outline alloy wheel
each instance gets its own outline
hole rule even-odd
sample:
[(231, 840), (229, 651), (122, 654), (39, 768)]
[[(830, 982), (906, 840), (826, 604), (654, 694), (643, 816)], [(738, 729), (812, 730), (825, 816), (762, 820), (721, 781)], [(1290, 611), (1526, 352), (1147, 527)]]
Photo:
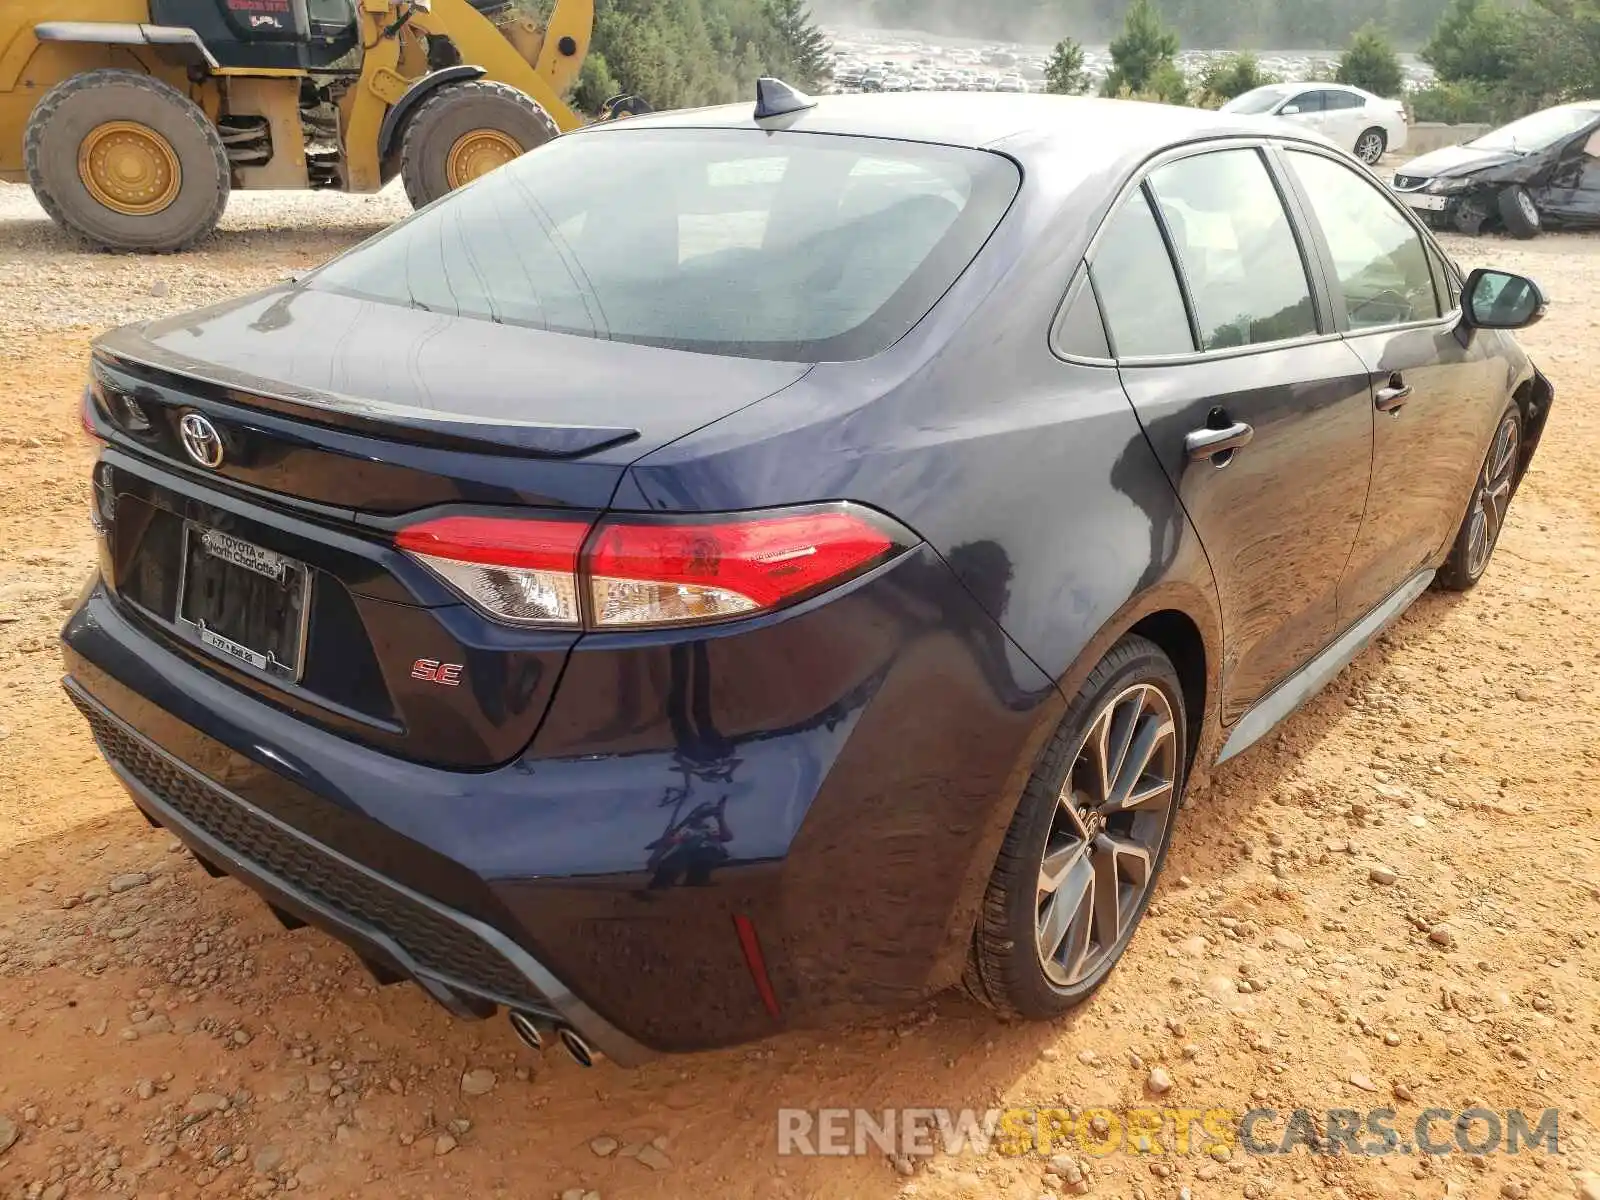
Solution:
[(1536, 226), (1540, 223), (1540, 215), (1537, 207), (1530, 194), (1525, 190), (1519, 190), (1516, 196), (1516, 202), (1525, 218), (1532, 224)]
[(1036, 938), (1039, 960), (1050, 983), (1063, 988), (1078, 985), (1112, 960), (1141, 911), (1154, 878), (1155, 866), (1173, 810), (1180, 759), (1172, 704), (1159, 686), (1140, 684), (1125, 689), (1103, 706), (1090, 724), (1060, 792), (1044, 847), (1038, 880)]
[(1469, 575), (1475, 577), (1482, 572), (1496, 543), (1507, 513), (1520, 442), (1520, 427), (1515, 413), (1508, 413), (1498, 429), (1473, 499), (1468, 534), (1466, 569)]
[(1356, 155), (1360, 160), (1369, 165), (1375, 164), (1381, 159), (1384, 149), (1383, 139), (1375, 133), (1369, 133), (1362, 136), (1356, 147)]

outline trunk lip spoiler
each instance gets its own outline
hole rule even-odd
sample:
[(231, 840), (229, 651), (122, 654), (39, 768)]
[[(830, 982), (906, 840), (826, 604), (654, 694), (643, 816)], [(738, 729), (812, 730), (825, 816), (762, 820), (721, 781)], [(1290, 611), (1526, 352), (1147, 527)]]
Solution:
[(252, 408), (351, 433), (468, 452), (558, 460), (580, 458), (639, 439), (641, 432), (635, 428), (474, 419), (462, 416), (441, 418), (416, 409), (319, 389), (295, 389), (173, 352), (138, 336), (140, 327), (129, 327), (99, 336), (91, 345), (91, 371), (98, 382), (119, 386), (103, 374), (118, 371), (152, 385), (172, 388), (247, 409)]

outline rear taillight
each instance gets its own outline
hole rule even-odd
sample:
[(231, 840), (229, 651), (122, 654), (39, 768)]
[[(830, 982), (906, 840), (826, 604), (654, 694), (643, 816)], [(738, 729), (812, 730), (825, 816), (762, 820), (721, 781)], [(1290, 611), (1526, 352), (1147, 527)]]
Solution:
[(447, 516), (401, 530), (394, 543), (423, 563), (468, 599), (497, 618), (515, 623), (575, 627), (581, 626), (577, 574), (579, 552), (589, 528), (588, 522), (475, 516)]
[(603, 519), (591, 532), (587, 522), (540, 518), (453, 516), (428, 521), (401, 531), (395, 542), (489, 615), (513, 623), (606, 629), (676, 626), (714, 622), (781, 608), (862, 574), (905, 550), (916, 540), (879, 514), (846, 503), (794, 511), (730, 516), (675, 518), (618, 515)]
[(97, 447), (103, 444), (106, 440), (96, 427), (95, 418), (96, 405), (92, 389), (86, 387), (80, 399), (79, 413), (80, 425), (83, 435)]

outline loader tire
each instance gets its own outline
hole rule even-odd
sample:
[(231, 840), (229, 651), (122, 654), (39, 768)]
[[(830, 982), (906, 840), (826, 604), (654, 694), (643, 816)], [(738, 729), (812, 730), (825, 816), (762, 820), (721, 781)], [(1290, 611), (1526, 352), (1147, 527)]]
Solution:
[(518, 89), (502, 83), (477, 80), (443, 86), (421, 103), (406, 124), (400, 145), (400, 173), (409, 200), (419, 208), (557, 137), (560, 129), (544, 109)]
[(25, 133), (25, 168), (35, 196), (48, 215), (61, 227), (106, 250), (169, 254), (189, 248), (214, 230), (226, 206), (231, 187), (229, 164), (219, 133), (200, 107), (164, 81), (128, 70), (102, 69), (73, 76), (50, 89), (34, 109)]

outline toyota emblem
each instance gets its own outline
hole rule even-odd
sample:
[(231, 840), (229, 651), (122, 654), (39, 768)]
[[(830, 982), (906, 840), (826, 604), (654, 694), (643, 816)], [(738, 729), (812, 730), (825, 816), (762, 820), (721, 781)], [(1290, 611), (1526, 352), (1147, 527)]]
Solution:
[(179, 423), (180, 436), (184, 449), (192, 460), (200, 466), (210, 469), (215, 469), (221, 466), (224, 457), (222, 440), (217, 430), (208, 418), (197, 412), (188, 412), (183, 415)]

